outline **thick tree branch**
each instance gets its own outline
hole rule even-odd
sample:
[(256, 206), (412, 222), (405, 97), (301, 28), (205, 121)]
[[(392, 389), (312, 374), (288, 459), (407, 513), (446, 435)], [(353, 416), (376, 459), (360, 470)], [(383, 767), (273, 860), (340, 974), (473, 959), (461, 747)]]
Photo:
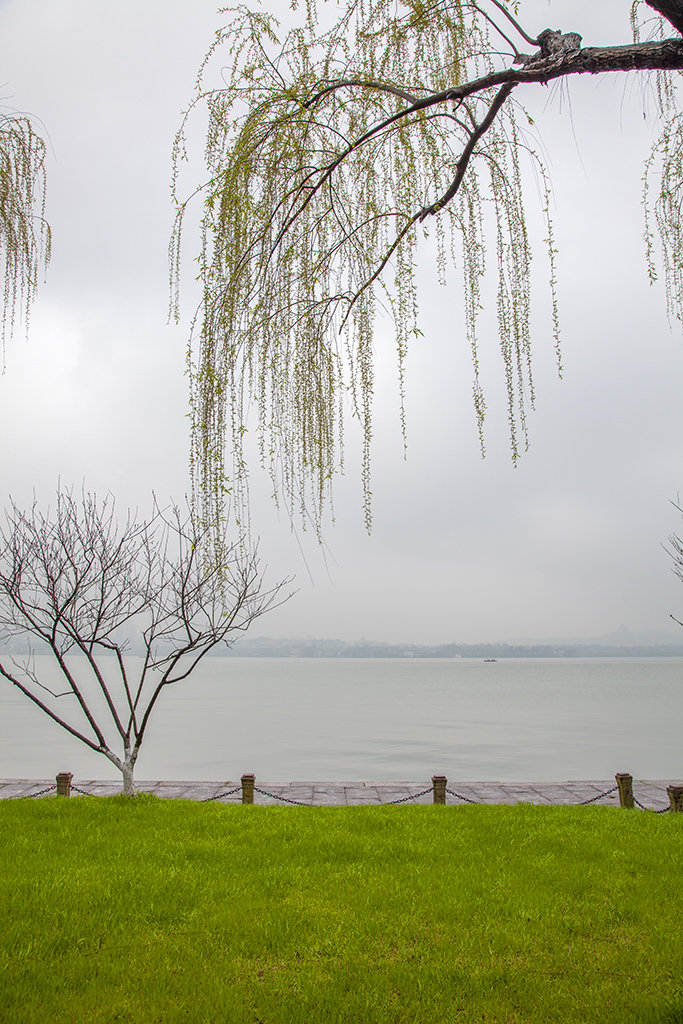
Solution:
[(683, 2), (680, 0), (646, 0), (647, 5), (655, 10), (670, 22), (674, 28), (683, 34)]
[(456, 101), (485, 91), (490, 88), (510, 85), (536, 83), (545, 84), (550, 80), (575, 74), (592, 74), (636, 70), (683, 70), (683, 39), (670, 39), (663, 41), (649, 42), (606, 48), (586, 48), (570, 52), (564, 51), (545, 60), (535, 60), (521, 68), (508, 68), (422, 98), (374, 126), (357, 139), (355, 143), (330, 166), (330, 172), (355, 148), (389, 127), (414, 113), (439, 105), (449, 100)]
[(658, 41), (603, 48), (590, 47), (553, 56), (544, 61), (538, 60), (521, 68), (506, 69), (421, 100), (413, 106), (415, 110), (423, 109), (447, 99), (461, 99), (489, 88), (506, 84), (545, 83), (554, 79), (576, 74), (595, 74), (637, 70), (683, 70), (683, 39), (670, 39), (663, 41)]

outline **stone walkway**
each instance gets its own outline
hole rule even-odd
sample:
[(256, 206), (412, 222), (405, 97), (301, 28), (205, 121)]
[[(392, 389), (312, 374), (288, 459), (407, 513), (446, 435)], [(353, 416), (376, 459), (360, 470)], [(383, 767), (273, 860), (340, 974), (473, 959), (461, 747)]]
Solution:
[[(256, 778), (255, 803), (259, 805), (281, 804), (290, 801), (314, 806), (377, 805), (401, 801), (427, 804), (433, 801), (431, 780), (412, 782), (307, 782), (271, 783)], [(456, 804), (469, 801), (487, 804), (513, 804), (523, 802), (542, 805), (559, 804), (575, 805), (590, 801), (602, 806), (619, 805), (614, 779), (550, 783), (468, 782), (448, 782), (447, 803)], [(135, 788), (139, 792), (148, 792), (162, 798), (241, 803), (241, 784), (239, 779), (225, 782), (161, 781), (138, 781)], [(54, 794), (55, 780), (0, 779), (0, 800)], [(634, 780), (633, 787), (635, 798), (646, 808), (660, 810), (668, 807), (667, 785), (682, 784), (674, 780)], [(73, 779), (71, 792), (77, 797), (79, 790), (88, 795), (107, 796), (121, 793), (121, 782)]]

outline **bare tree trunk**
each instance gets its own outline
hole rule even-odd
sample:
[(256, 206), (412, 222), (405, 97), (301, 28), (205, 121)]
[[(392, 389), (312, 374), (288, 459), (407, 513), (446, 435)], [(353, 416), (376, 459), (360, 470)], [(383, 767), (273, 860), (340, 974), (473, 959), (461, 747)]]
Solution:
[(130, 796), (135, 795), (134, 780), (134, 770), (139, 748), (135, 743), (131, 751), (130, 742), (126, 741), (124, 744), (124, 755), (123, 760), (118, 760), (118, 766), (122, 772), (123, 784), (123, 795)]
[(123, 778), (123, 795), (130, 796), (135, 795), (134, 780), (134, 763), (131, 763), (129, 758), (127, 757), (123, 764), (121, 769)]

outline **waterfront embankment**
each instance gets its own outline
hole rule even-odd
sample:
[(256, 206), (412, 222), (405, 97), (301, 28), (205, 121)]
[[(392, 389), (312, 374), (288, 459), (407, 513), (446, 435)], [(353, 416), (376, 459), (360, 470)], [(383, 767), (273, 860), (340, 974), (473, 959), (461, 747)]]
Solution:
[[(254, 786), (254, 803), (264, 805), (295, 803), (318, 806), (383, 805), (400, 802), (426, 804), (433, 802), (433, 785), (430, 779), (401, 782), (353, 781), (294, 781), (285, 783), (256, 779)], [(526, 803), (540, 805), (579, 805), (591, 803), (596, 805), (619, 806), (619, 794), (614, 779), (521, 783), (505, 781), (447, 782), (445, 803), (509, 804)], [(242, 783), (240, 779), (221, 781), (136, 781), (136, 791), (150, 793), (161, 798), (232, 803), (242, 803)], [(669, 807), (668, 786), (681, 784), (680, 780), (645, 780), (633, 779), (633, 792), (638, 804), (648, 809), (662, 811)], [(0, 779), (0, 799), (32, 798), (55, 793), (55, 779)], [(98, 781), (75, 778), (71, 784), (72, 795), (112, 796), (121, 792), (121, 783), (114, 780)]]

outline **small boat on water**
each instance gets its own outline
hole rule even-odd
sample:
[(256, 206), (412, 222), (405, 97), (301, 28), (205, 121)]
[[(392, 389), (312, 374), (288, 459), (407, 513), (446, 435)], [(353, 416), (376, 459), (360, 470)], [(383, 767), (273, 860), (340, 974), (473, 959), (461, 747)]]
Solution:
[(495, 658), (486, 658), (485, 657), (484, 662), (489, 663), (493, 663), (497, 662), (497, 659)]

